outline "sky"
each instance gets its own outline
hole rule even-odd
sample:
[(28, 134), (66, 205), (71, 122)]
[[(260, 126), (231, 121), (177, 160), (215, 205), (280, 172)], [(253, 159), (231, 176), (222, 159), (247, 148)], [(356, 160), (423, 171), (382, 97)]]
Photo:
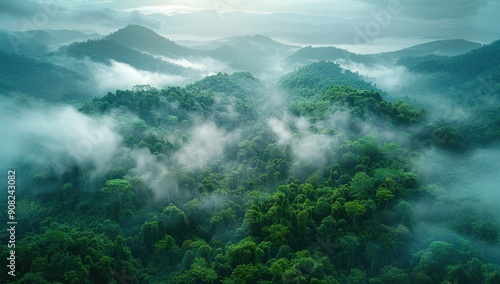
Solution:
[[(32, 29), (74, 29), (105, 34), (132, 23), (147, 26), (167, 37), (178, 39), (201, 38), (204, 32), (208, 37), (221, 37), (235, 35), (239, 33), (254, 34), (260, 33), (286, 40), (291, 38), (283, 35), (297, 32), (304, 42), (310, 41), (312, 45), (343, 44), (350, 44), (362, 41), (400, 38), (425, 40), (462, 38), (486, 44), (498, 39), (500, 32), (498, 16), (500, 12), (500, 1), (496, 0), (310, 0), (149, 0), (142, 1), (122, 0), (93, 1), (89, 0), (1, 0), (0, 5), (0, 28), (11, 30), (24, 31)], [(228, 16), (228, 12), (236, 11), (250, 12), (254, 15), (268, 15), (265, 19), (257, 18), (243, 22)], [(188, 14), (208, 10), (217, 12), (217, 17), (184, 17)], [(274, 18), (277, 23), (272, 22), (273, 13), (291, 13), (316, 17), (301, 17)], [(287, 30), (278, 24), (295, 21), (291, 27)], [(311, 31), (311, 35), (306, 37), (308, 27)], [(263, 21), (266, 25), (258, 25)], [(296, 31), (303, 27), (303, 31)]]

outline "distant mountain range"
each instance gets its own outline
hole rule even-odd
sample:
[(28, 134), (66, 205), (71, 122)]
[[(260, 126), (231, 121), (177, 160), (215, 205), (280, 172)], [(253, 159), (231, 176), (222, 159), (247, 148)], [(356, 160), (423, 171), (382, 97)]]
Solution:
[(431, 55), (453, 56), (465, 53), (481, 47), (481, 44), (465, 40), (438, 40), (413, 46), (397, 51), (366, 55), (352, 53), (343, 49), (329, 46), (327, 47), (305, 47), (292, 54), (288, 59), (289, 61), (294, 62), (307, 63), (320, 60), (348, 60), (360, 63), (368, 64), (383, 63), (394, 63), (400, 58), (409, 56), (416, 57)]
[(57, 48), (62, 45), (76, 41), (79, 41), (91, 39), (96, 39), (102, 36), (95, 33), (91, 34), (87, 34), (79, 31), (69, 30), (36, 30), (25, 32), (12, 32), (4, 30), (0, 30), (0, 50), (6, 52), (24, 54), (36, 56), (40, 56), (47, 52)]
[[(181, 76), (198, 79), (204, 75), (199, 70), (181, 62), (188, 61), (202, 65), (206, 59), (214, 60), (234, 71), (248, 71), (258, 76), (272, 69), (289, 70), (320, 61), (349, 61), (366, 64), (398, 64), (406, 67), (413, 72), (447, 72), (452, 75), (470, 78), (478, 74), (495, 74), (500, 65), (500, 43), (496, 42), (486, 46), (466, 40), (440, 40), (409, 47), (398, 51), (366, 55), (353, 53), (333, 46), (319, 47), (298, 47), (281, 43), (269, 37), (261, 35), (230, 37), (204, 42), (191, 43), (189, 47), (174, 42), (143, 26), (130, 25), (103, 37), (93, 34), (87, 34), (77, 31), (34, 31), (32, 37), (24, 40), (21, 33), (0, 30), (0, 44), (2, 67), (0, 71), (1, 89), (5, 91), (20, 91), (49, 97), (53, 94), (60, 94), (69, 81), (81, 82), (89, 78), (88, 70), (77, 70), (71, 71), (54, 63), (56, 58), (67, 57), (77, 59), (87, 58), (95, 62), (109, 65), (113, 61), (125, 63), (139, 70)], [(39, 78), (29, 83), (21, 76), (23, 72), (29, 76)], [(45, 86), (48, 81), (60, 82), (50, 87)], [(11, 43), (13, 39), (19, 44), (15, 48)], [(48, 70), (43, 74), (38, 74), (36, 70)], [(60, 91), (50, 91), (53, 87)], [(44, 90), (37, 93), (37, 89)]]
[(448, 56), (430, 55), (418, 57), (414, 56), (403, 57), (398, 61), (400, 65), (402, 65), (415, 72), (427, 73), (438, 72), (445, 72), (463, 77), (472, 77), (476, 76), (500, 69), (500, 40), (465, 53), (449, 57)]

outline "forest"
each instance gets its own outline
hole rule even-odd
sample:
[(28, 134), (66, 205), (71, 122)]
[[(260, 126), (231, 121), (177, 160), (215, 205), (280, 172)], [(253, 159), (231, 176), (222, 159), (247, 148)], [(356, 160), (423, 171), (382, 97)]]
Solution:
[[(20, 45), (20, 52), (0, 48), (0, 130), (7, 135), (0, 142), (1, 167), (7, 173), (0, 177), (3, 201), (15, 178), (15, 203), (0, 202), (0, 211), (9, 213), (15, 221), (15, 275), (0, 273), (0, 283), (53, 283), (296, 284), (500, 283), (500, 212), (498, 208), (500, 176), (500, 123), (498, 102), (500, 91), (500, 40), (486, 45), (464, 40), (445, 40), (426, 43), (391, 52), (359, 54), (331, 46), (293, 46), (259, 35), (234, 37), (183, 46), (141, 25), (129, 25), (102, 37), (77, 31), (59, 32), (43, 32)], [(12, 232), (0, 230), (0, 253), (4, 263), (12, 254)], [(0, 47), (8, 46), (6, 38), (23, 34), (1, 30)]]
[[(436, 125), (427, 111), (399, 100), (395, 102), (384, 100), (382, 92), (356, 74), (342, 69), (338, 64), (323, 61), (300, 68), (280, 79), (280, 92), (246, 72), (212, 75), (187, 86), (158, 89), (148, 86), (137, 86), (132, 90), (119, 90), (87, 102), (77, 111), (94, 122), (105, 117), (113, 118), (112, 130), (121, 137), (113, 154), (102, 158), (106, 163), (99, 171), (91, 158), (62, 157), (58, 162), (65, 168), (58, 171), (48, 165), (35, 165), (28, 157), (21, 160), (22, 175), (30, 178), (19, 181), (18, 214), (20, 238), (17, 242), (17, 283), (500, 283), (499, 256), (488, 249), (498, 245), (499, 219), (474, 202), (440, 215), (455, 214), (455, 219), (444, 216), (415, 216), (421, 206), (440, 206), (446, 196), (439, 184), (419, 175), (427, 167), (421, 163), (424, 150), (433, 147), (452, 153), (470, 150), (474, 145), (453, 125)], [(439, 240), (418, 234), (418, 224), (427, 218), (436, 218), (443, 229), (452, 232)], [(41, 141), (33, 140), (28, 147), (45, 151)], [(95, 134), (96, 145), (106, 138), (104, 129)], [(7, 283), (9, 275), (2, 274), (2, 282)], [(8, 253), (4, 246), (2, 256)]]

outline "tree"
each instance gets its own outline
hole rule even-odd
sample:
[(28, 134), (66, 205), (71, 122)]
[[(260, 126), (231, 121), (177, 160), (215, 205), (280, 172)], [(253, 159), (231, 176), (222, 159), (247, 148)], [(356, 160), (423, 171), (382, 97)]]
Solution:
[(207, 261), (203, 258), (195, 258), (189, 270), (185, 271), (179, 275), (173, 278), (173, 283), (180, 284), (190, 284), (194, 283), (207, 284), (215, 283), (218, 277), (215, 271), (209, 267)]
[(353, 224), (355, 224), (356, 217), (362, 216), (362, 215), (366, 213), (367, 210), (365, 206), (358, 200), (353, 200), (355, 201), (350, 201), (345, 203), (344, 206), (345, 209), (347, 214), (353, 218)]
[(339, 238), (340, 247), (342, 250), (342, 254), (347, 255), (348, 259), (347, 265), (347, 269), (350, 269), (351, 257), (354, 255), (360, 244), (359, 242), (359, 238), (355, 235), (351, 233), (349, 233)]
[(380, 203), (385, 204), (386, 204), (396, 195), (389, 190), (383, 187), (380, 187), (377, 189), (376, 196)]
[(246, 239), (241, 241), (237, 244), (232, 245), (228, 247), (226, 254), (229, 263), (232, 267), (236, 267), (241, 264), (255, 264), (259, 263), (259, 259), (265, 253), (259, 248), (258, 248), (254, 241), (250, 239)]
[(132, 186), (128, 181), (120, 179), (114, 179), (106, 182), (106, 186), (102, 189), (102, 192), (110, 194), (111, 196), (119, 201), (120, 206), (122, 206), (124, 201), (134, 196), (134, 194), (131, 190)]
[(233, 271), (230, 277), (230, 278), (234, 284), (250, 284), (257, 283), (258, 281), (261, 277), (258, 267), (252, 264), (241, 264), (236, 267)]
[(349, 184), (351, 189), (351, 196), (358, 199), (362, 198), (366, 198), (368, 197), (373, 186), (373, 182), (369, 176), (364, 172), (357, 172)]
[(47, 211), (47, 208), (43, 207), (43, 205), (37, 200), (22, 200), (18, 202), (17, 207), (17, 214), (19, 214), (19, 218), (22, 219), (26, 219), (28, 222), (33, 233), (35, 233), (34, 228), (33, 226), (35, 222), (44, 216)]
[(272, 243), (276, 246), (280, 246), (283, 245), (288, 244), (288, 239), (290, 234), (290, 230), (287, 226), (280, 224), (274, 224), (269, 227), (266, 230)]
[(380, 280), (384, 283), (391, 284), (405, 284), (409, 283), (409, 279), (407, 273), (403, 270), (399, 268), (392, 266), (388, 265), (381, 269), (379, 276)]

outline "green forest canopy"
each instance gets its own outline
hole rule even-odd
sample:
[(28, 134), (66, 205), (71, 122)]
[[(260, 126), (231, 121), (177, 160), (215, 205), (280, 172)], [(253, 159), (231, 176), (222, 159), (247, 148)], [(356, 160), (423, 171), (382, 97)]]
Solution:
[[(403, 101), (389, 102), (374, 88), (347, 71), (343, 76), (314, 77), (313, 67), (333, 73), (340, 71), (338, 66), (323, 62), (292, 73), (281, 82), (291, 95), (286, 110), (297, 120), (281, 121), (290, 133), (290, 142), (281, 142), (269, 126), (270, 121), (279, 120), (283, 114), (277, 106), (271, 114), (263, 115), (262, 108), (272, 92), (249, 73), (217, 74), (182, 88), (120, 90), (86, 103), (79, 111), (93, 117), (102, 117), (118, 111), (122, 117), (118, 129), (125, 146), (131, 149), (148, 149), (158, 163), (170, 168), (162, 177), (160, 187), (169, 194), (159, 200), (145, 178), (133, 172), (134, 164), (126, 153), (115, 158), (107, 171), (91, 178), (92, 169), (84, 165), (75, 165), (62, 176), (25, 164), (26, 174), (32, 178), (23, 185), (32, 190), (19, 198), (31, 201), (25, 206), (19, 205), (20, 233), (16, 283), (121, 283), (125, 278), (128, 283), (448, 283), (500, 283), (498, 260), (483, 256), (481, 247), (498, 245), (499, 219), (482, 215), (481, 210), (470, 204), (455, 218), (442, 226), (459, 233), (459, 237), (425, 243), (414, 239), (415, 227), (412, 211), (420, 199), (436, 199), (435, 187), (422, 183), (412, 164), (422, 147), (431, 144), (449, 151), (458, 151), (469, 146), (459, 138), (462, 134), (449, 125), (429, 125), (426, 110), (417, 110)], [(175, 166), (175, 154), (192, 139), (187, 133), (201, 121), (212, 121), (225, 132), (239, 131), (239, 142), (226, 145), (223, 155), (201, 168)], [(371, 123), (394, 133), (426, 142), (399, 145), (363, 131), (359, 126)], [(298, 158), (297, 146), (303, 137), (318, 140), (317, 157)], [(340, 113), (350, 117), (347, 125), (331, 123), (329, 119)], [(444, 139), (431, 139), (440, 130)], [(299, 122), (304, 120), (309, 127), (301, 130)], [(2, 273), (1, 281), (5, 283), (12, 280)]]

